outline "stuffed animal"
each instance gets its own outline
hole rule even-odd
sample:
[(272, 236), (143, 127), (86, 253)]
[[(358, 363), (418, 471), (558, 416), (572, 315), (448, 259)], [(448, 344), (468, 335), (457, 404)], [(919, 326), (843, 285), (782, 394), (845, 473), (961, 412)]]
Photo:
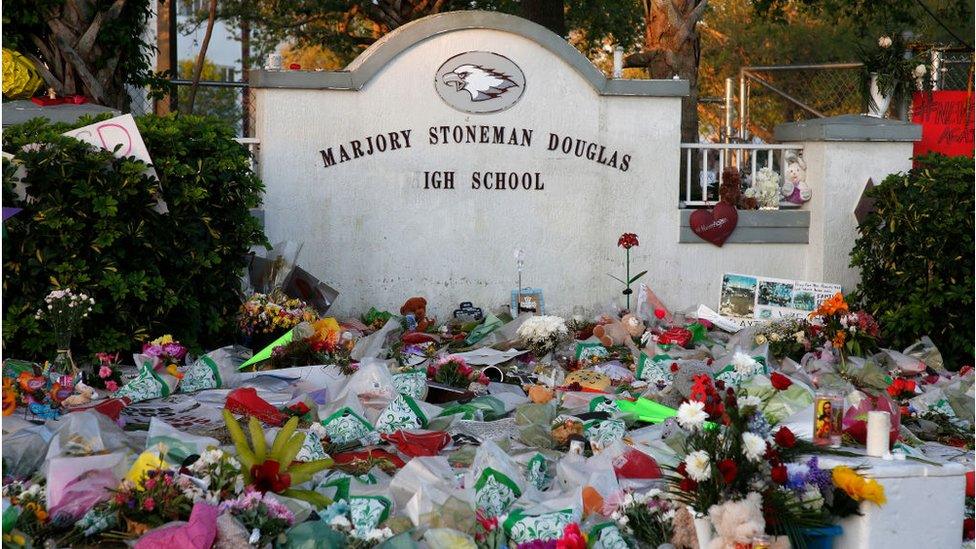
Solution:
[(62, 403), (65, 407), (74, 407), (86, 405), (95, 398), (95, 392), (93, 388), (79, 381), (74, 388), (76, 393), (64, 399)]
[(810, 200), (812, 195), (812, 191), (806, 183), (806, 166), (804, 160), (793, 152), (786, 156), (786, 167), (784, 173), (784, 181), (781, 192), (787, 201), (796, 204), (802, 204)]
[(621, 322), (631, 338), (639, 338), (644, 334), (645, 328), (644, 322), (640, 318), (633, 314), (628, 313), (622, 317)]
[(666, 364), (668, 368), (672, 370), (672, 384), (660, 393), (661, 403), (671, 407), (676, 408), (690, 397), (691, 389), (693, 385), (695, 376), (703, 374), (712, 376), (713, 372), (706, 362), (698, 360), (676, 360)]
[[(627, 346), (630, 350), (635, 358), (639, 355), (639, 350), (633, 340), (630, 332), (623, 322), (619, 321), (613, 321), (609, 323), (598, 325), (593, 329), (593, 335), (597, 337), (603, 346), (609, 348), (614, 346), (623, 345)], [(630, 316), (634, 315), (626, 315), (625, 317)]]
[[(762, 511), (762, 496), (758, 493), (752, 492), (747, 495), (745, 499), (728, 501), (720, 505), (714, 505), (709, 510), (709, 517), (715, 531), (715, 536), (708, 545), (708, 549), (733, 549), (744, 546), (750, 546), (754, 537), (765, 534), (765, 522)], [(786, 549), (790, 547), (787, 537), (777, 537), (771, 542), (770, 549)]]
[(720, 201), (728, 204), (734, 207), (738, 206), (741, 199), (741, 177), (738, 169), (730, 167), (723, 171), (722, 183), (720, 184), (719, 191)]
[(427, 302), (425, 298), (421, 297), (410, 297), (403, 305), (400, 309), (400, 313), (405, 316), (412, 315), (417, 324), (416, 331), (424, 332), (437, 319), (428, 319), (426, 315), (426, 310)]
[(673, 534), (671, 540), (672, 545), (677, 549), (700, 549), (695, 528), (694, 518), (686, 505), (679, 505), (676, 510), (672, 525)]

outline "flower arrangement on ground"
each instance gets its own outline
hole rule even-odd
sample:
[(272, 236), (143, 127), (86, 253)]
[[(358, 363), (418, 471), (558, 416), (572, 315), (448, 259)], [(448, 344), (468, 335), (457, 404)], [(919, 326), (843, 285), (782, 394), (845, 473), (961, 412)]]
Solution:
[(619, 282), (625, 285), (625, 289), (621, 292), (626, 296), (627, 310), (630, 311), (630, 296), (634, 293), (630, 286), (648, 272), (645, 270), (631, 277), (630, 272), (630, 249), (639, 245), (638, 236), (634, 233), (624, 233), (619, 237), (617, 245), (625, 249), (626, 255), (626, 279), (622, 280), (612, 275), (607, 274)]
[[(251, 339), (269, 343), (274, 339), (303, 322), (313, 322), (318, 318), (314, 310), (301, 300), (284, 297), (273, 297), (267, 294), (255, 293), (242, 304), (238, 321), (238, 325), (242, 334)], [(252, 343), (252, 347), (263, 347), (263, 345)]]
[(35, 314), (35, 319), (39, 320), (43, 319), (48, 321), (53, 328), (57, 347), (57, 357), (51, 367), (52, 375), (73, 375), (77, 373), (77, 368), (71, 356), (70, 350), (72, 337), (82, 320), (87, 317), (95, 303), (94, 299), (82, 292), (75, 293), (71, 288), (51, 291), (45, 298), (45, 306), (39, 309)]
[(391, 528), (377, 524), (371, 528), (363, 527), (358, 528), (350, 519), (352, 511), (349, 504), (345, 499), (341, 499), (328, 506), (320, 513), (320, 517), (331, 529), (344, 535), (345, 539), (344, 547), (348, 549), (366, 549), (374, 547), (393, 537), (394, 533)]
[(187, 355), (187, 348), (169, 334), (165, 334), (144, 344), (142, 348), (142, 354), (156, 359), (156, 367), (162, 366), (168, 368), (172, 365), (179, 366)]
[(780, 174), (770, 167), (764, 167), (756, 172), (753, 177), (751, 187), (744, 192), (745, 197), (755, 199), (760, 209), (775, 209), (779, 207), (780, 191)]
[(517, 336), (526, 347), (537, 357), (542, 357), (551, 352), (568, 336), (569, 331), (563, 318), (551, 315), (531, 316), (523, 322), (516, 332)]
[[(46, 510), (45, 492), (44, 486), (36, 482), (28, 481), (20, 482), (16, 481), (3, 485), (2, 496), (11, 503), (14, 509), (4, 511), (4, 532), (3, 547), (27, 546), (27, 539), (36, 540), (44, 538), (42, 534), (50, 524), (50, 517)], [(14, 515), (13, 524), (8, 524), (8, 519)]]
[(274, 369), (313, 365), (334, 365), (348, 375), (355, 371), (351, 366), (351, 353), (354, 343), (351, 337), (343, 337), (342, 329), (336, 319), (331, 317), (300, 323), (292, 329), (292, 340), (286, 344), (273, 348), (269, 364)]
[(239, 497), (219, 504), (221, 511), (227, 512), (237, 520), (251, 533), (249, 542), (261, 548), (267, 544), (276, 544), (281, 536), (295, 523), (295, 515), (272, 494), (259, 492), (254, 490), (248, 490)]
[(198, 499), (216, 505), (226, 500), (235, 498), (244, 492), (245, 482), (240, 463), (235, 457), (217, 448), (210, 448), (202, 453), (197, 460), (185, 468), (185, 473), (203, 481), (205, 488)]
[(788, 319), (767, 324), (758, 329), (754, 337), (754, 342), (757, 346), (767, 344), (771, 355), (780, 359), (786, 357), (799, 361), (805, 353), (812, 349), (812, 343), (807, 333), (808, 327), (805, 319)]
[(446, 355), (427, 367), (427, 378), (432, 381), (459, 388), (466, 389), (473, 383), (488, 385), (489, 381), (485, 375), (467, 364), (462, 357), (455, 355)]
[(113, 354), (101, 352), (96, 354), (97, 361), (90, 366), (85, 376), (85, 383), (96, 389), (102, 389), (113, 393), (119, 389), (123, 384), (121, 369), (119, 362), (119, 353)]
[(187, 520), (192, 510), (194, 494), (200, 490), (186, 477), (182, 477), (172, 470), (158, 469), (148, 471), (140, 486), (129, 480), (123, 480), (108, 503), (108, 511), (118, 515), (119, 522), (125, 525), (127, 533), (133, 536), (140, 536), (150, 529), (175, 520)]
[(822, 303), (810, 316), (811, 331), (814, 337), (813, 346), (819, 346), (828, 343), (839, 352), (842, 358), (851, 355), (860, 356), (875, 351), (878, 346), (877, 341), (880, 331), (878, 324), (870, 314), (863, 310), (852, 313), (842, 293), (838, 293)]
[(672, 524), (675, 516), (675, 510), (671, 501), (665, 498), (661, 490), (653, 489), (645, 493), (637, 492), (625, 495), (619, 505), (605, 504), (604, 513), (609, 515), (611, 519), (615, 521), (619, 530), (637, 540), (639, 546), (656, 547), (666, 543), (671, 543), (673, 532)]

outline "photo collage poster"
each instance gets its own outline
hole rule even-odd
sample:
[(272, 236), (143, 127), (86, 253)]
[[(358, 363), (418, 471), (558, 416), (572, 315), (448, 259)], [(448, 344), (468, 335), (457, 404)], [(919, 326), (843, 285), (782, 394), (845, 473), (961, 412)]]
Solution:
[(782, 279), (732, 273), (726, 273), (723, 278), (719, 313), (742, 326), (785, 318), (798, 318), (807, 316), (824, 301), (842, 290), (840, 285), (834, 284)]

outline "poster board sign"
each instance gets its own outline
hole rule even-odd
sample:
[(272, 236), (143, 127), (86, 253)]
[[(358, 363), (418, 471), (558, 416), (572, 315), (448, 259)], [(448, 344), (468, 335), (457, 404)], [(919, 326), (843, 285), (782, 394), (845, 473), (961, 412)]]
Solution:
[[(133, 157), (148, 164), (152, 164), (152, 160), (131, 113), (116, 117), (66, 132), (63, 135), (75, 138), (97, 147), (112, 151), (117, 158)], [(154, 170), (150, 168), (153, 177), (158, 179)]]
[(941, 153), (951, 156), (974, 156), (974, 98), (972, 92), (961, 90), (939, 90), (928, 92), (916, 92), (913, 97), (912, 110), (912, 122), (922, 125), (922, 139), (914, 144), (914, 156), (933, 152)]
[(740, 325), (749, 325), (786, 318), (796, 318), (805, 317), (819, 306), (825, 300), (842, 290), (840, 285), (835, 284), (773, 278), (742, 274), (726, 273), (723, 277), (721, 298), (719, 313)]

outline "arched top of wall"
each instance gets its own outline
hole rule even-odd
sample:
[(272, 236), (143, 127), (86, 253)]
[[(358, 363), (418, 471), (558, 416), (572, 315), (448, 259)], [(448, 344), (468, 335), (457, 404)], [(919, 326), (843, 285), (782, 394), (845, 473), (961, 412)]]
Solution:
[(356, 58), (344, 71), (275, 71), (255, 70), (250, 73), (250, 86), (258, 88), (275, 88), (360, 90), (391, 61), (416, 44), (436, 36), (465, 30), (484, 29), (511, 33), (535, 42), (559, 58), (584, 78), (598, 94), (606, 95), (658, 97), (679, 97), (688, 95), (689, 88), (687, 80), (660, 80), (608, 79), (582, 54), (565, 40), (543, 26), (522, 18), (502, 13), (470, 10), (441, 13), (422, 18), (400, 27), (382, 37)]

